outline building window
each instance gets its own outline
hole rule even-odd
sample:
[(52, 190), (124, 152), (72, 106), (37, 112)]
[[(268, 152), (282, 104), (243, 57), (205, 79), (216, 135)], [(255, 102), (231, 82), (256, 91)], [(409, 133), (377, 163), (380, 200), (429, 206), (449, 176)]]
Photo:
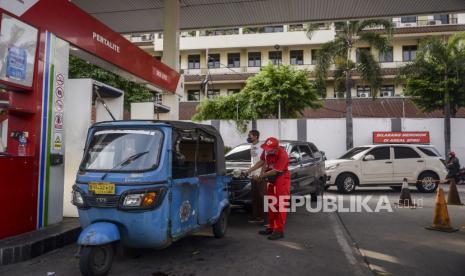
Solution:
[(304, 25), (302, 24), (292, 24), (288, 26), (288, 30), (289, 32), (300, 31), (304, 31)]
[(371, 50), (369, 47), (363, 47), (361, 48), (357, 48), (356, 53), (356, 62), (359, 63), (360, 61), (360, 56), (362, 52), (369, 54)]
[(403, 46), (403, 61), (411, 61), (415, 60), (416, 56), (417, 49), (417, 45), (410, 45), (406, 46)]
[(220, 54), (210, 54), (208, 57), (208, 68), (220, 68)]
[(262, 32), (267, 33), (283, 32), (284, 30), (284, 29), (283, 25), (278, 25), (280, 26), (268, 26), (264, 27), (264, 31)]
[(207, 93), (207, 97), (208, 99), (212, 99), (216, 98), (220, 96), (220, 90), (218, 89), (214, 89), (212, 90), (208, 90)]
[(380, 97), (394, 97), (395, 95), (395, 89), (394, 85), (385, 85), (381, 87), (380, 92)]
[(385, 63), (388, 62), (393, 62), (393, 47), (390, 47), (384, 51), (380, 51), (379, 54), (379, 62)]
[(252, 52), (248, 53), (248, 67), (261, 67), (261, 53), (259, 52)]
[(189, 55), (188, 58), (188, 69), (200, 69), (200, 55)]
[(269, 59), (272, 63), (274, 65), (281, 65), (282, 63), (282, 52), (280, 51), (270, 51), (269, 54)]
[(240, 91), (240, 89), (228, 89), (227, 94), (228, 96), (239, 93)]
[(402, 17), (401, 18), (401, 23), (416, 23), (417, 19), (417, 17), (415, 16), (404, 16)]
[(239, 34), (239, 28), (233, 28), (231, 29), (225, 29), (207, 30), (201, 30), (200, 32), (200, 36), (213, 36), (230, 35), (234, 35)]
[(312, 49), (311, 52), (311, 63), (312, 65), (316, 65), (317, 63), (319, 49)]
[(233, 68), (239, 68), (240, 66), (240, 53), (229, 53), (228, 56), (228, 67)]
[(304, 56), (303, 50), (294, 50), (290, 51), (290, 64), (295, 65), (303, 65), (304, 63), (304, 59), (303, 54)]
[(442, 24), (449, 24), (449, 15), (445, 14), (446, 15), (434, 15), (434, 21), (439, 21), (441, 25)]
[(200, 90), (188, 90), (187, 93), (187, 100), (190, 101), (200, 101)]
[(357, 97), (362, 98), (366, 98), (371, 97), (371, 87), (369, 86), (357, 86)]

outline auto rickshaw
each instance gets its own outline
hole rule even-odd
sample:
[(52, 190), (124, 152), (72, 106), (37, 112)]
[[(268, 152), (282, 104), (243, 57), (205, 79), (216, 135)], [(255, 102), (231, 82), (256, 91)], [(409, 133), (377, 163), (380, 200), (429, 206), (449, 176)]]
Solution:
[(224, 147), (222, 138), (216, 129), (210, 126), (187, 122), (169, 121), (114, 121), (95, 124), (89, 129), (82, 161), (73, 188), (73, 204), (77, 206), (82, 230), (77, 242), (80, 247), (80, 270), (83, 275), (104, 275), (109, 272), (116, 248), (165, 248), (175, 241), (206, 226), (211, 226), (215, 237), (220, 238), (225, 235), (230, 207), (228, 199), (228, 185), (230, 178), (225, 173)]

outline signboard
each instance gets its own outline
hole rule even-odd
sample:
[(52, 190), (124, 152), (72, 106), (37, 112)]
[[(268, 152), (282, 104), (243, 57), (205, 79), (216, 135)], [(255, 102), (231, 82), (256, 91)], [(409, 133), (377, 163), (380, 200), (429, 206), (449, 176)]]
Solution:
[(37, 29), (6, 14), (1, 14), (0, 46), (0, 75), (0, 80), (28, 87), (32, 86), (37, 40), (38, 33)]
[(430, 139), (429, 132), (424, 131), (422, 132), (373, 132), (373, 143), (376, 144), (430, 144)]

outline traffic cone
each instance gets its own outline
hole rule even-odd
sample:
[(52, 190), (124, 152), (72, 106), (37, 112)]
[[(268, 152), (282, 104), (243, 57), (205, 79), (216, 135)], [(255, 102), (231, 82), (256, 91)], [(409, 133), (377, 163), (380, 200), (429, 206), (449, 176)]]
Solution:
[(416, 207), (416, 204), (414, 204), (412, 199), (411, 196), (407, 179), (405, 177), (403, 180), (401, 192), (400, 197), (398, 204), (402, 206), (415, 207)]
[(449, 205), (463, 205), (461, 202), (459, 194), (457, 188), (456, 184), (455, 179), (451, 178), (450, 181), (448, 196), (447, 203)]
[(441, 187), (439, 188), (438, 189), (436, 199), (434, 213), (433, 218), (433, 222), (432, 226), (426, 227), (425, 228), (429, 230), (433, 230), (445, 232), (454, 232), (459, 230), (451, 227), (448, 211), (443, 189)]

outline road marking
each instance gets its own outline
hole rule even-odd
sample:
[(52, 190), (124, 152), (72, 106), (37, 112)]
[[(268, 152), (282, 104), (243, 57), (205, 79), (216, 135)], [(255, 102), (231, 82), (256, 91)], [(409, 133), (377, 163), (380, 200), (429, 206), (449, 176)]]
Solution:
[(330, 215), (330, 219), (332, 222), (332, 227), (336, 237), (337, 241), (343, 252), (345, 256), (348, 261), (353, 267), (355, 271), (354, 271), (353, 275), (368, 275), (362, 271), (360, 267), (360, 263), (357, 260), (355, 256), (353, 247), (352, 247), (347, 239), (347, 236), (346, 236), (338, 218), (336, 213), (331, 213)]

